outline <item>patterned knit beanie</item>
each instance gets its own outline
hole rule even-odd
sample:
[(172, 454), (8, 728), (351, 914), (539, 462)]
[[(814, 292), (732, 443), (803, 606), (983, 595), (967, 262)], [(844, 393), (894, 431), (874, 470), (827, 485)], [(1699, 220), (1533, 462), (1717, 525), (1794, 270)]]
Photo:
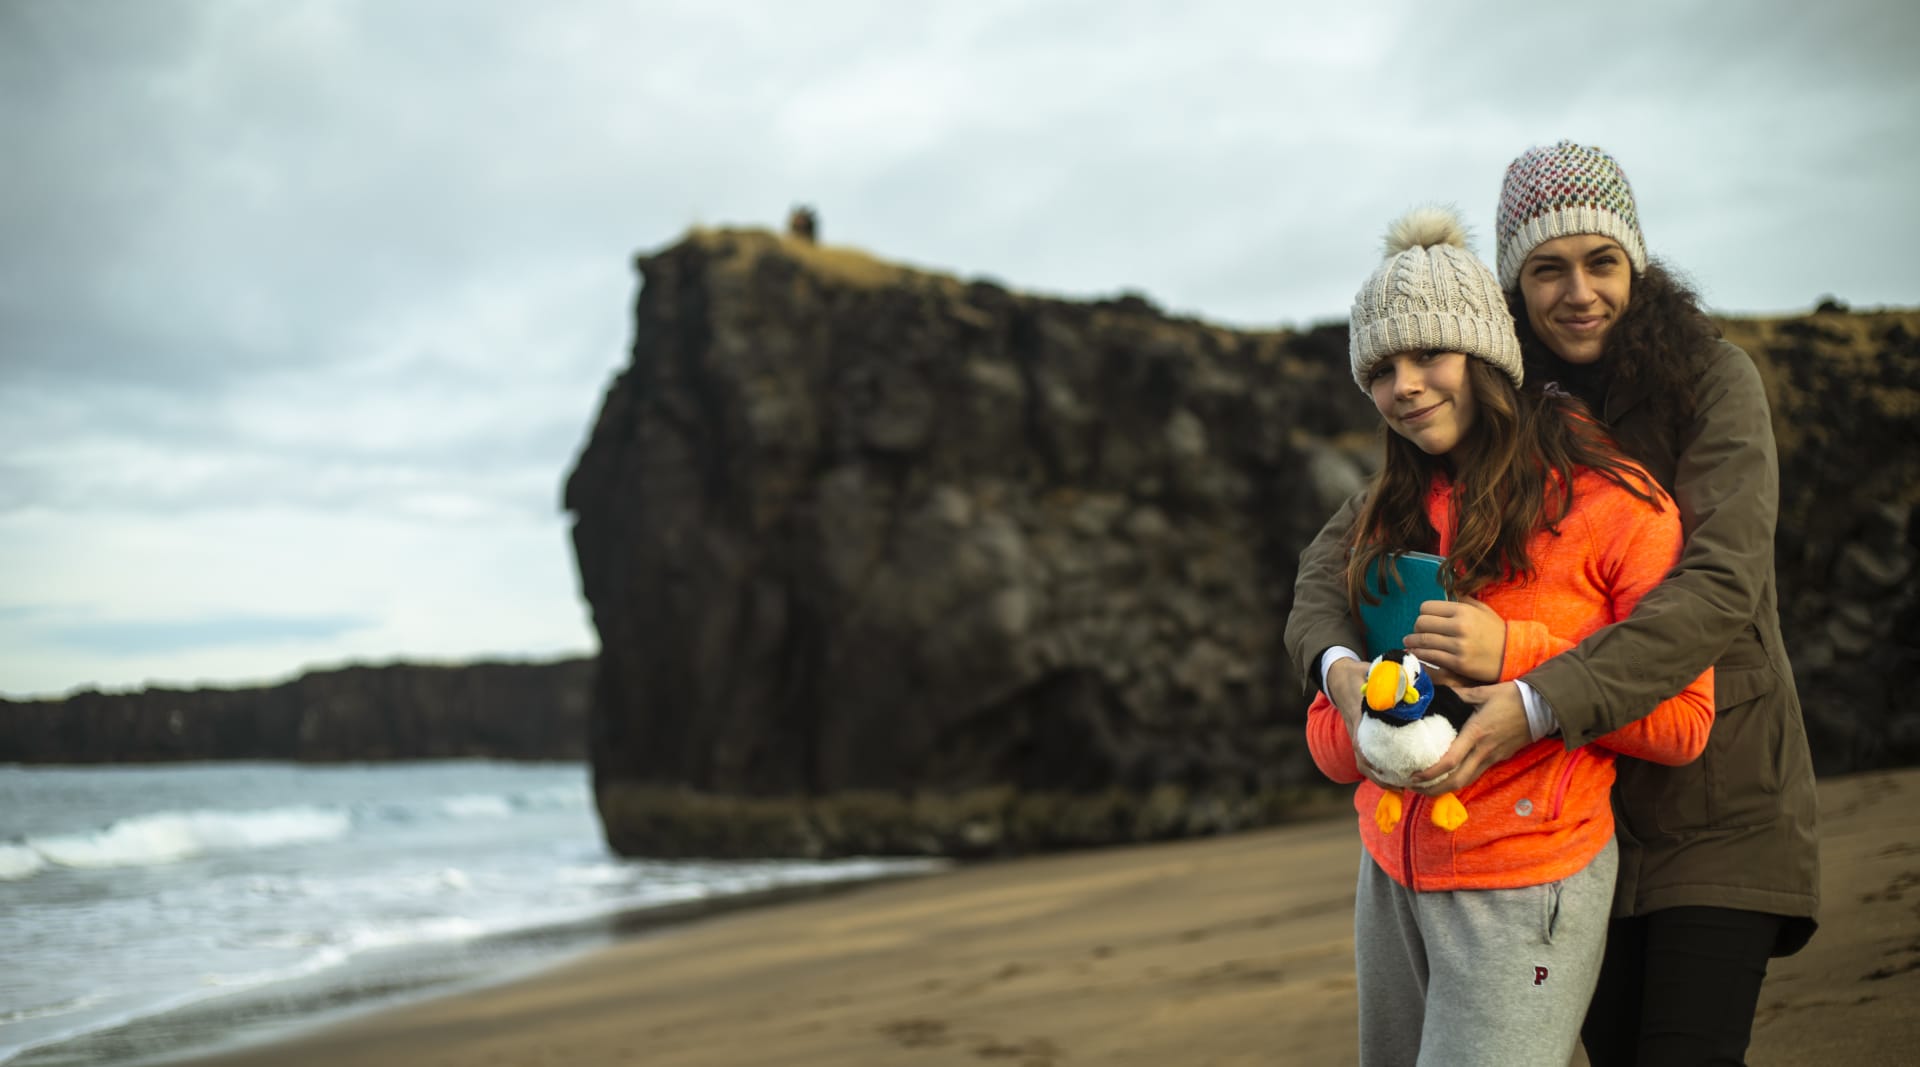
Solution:
[(1619, 241), (1636, 273), (1645, 271), (1647, 259), (1631, 186), (1617, 162), (1601, 149), (1563, 140), (1549, 148), (1530, 148), (1509, 164), (1502, 186), (1496, 224), (1498, 276), (1503, 288), (1511, 290), (1517, 285), (1522, 265), (1533, 250), (1546, 241), (1577, 234), (1596, 234)]
[(1459, 352), (1479, 357), (1507, 374), (1518, 387), (1523, 377), (1521, 352), (1512, 317), (1492, 272), (1466, 248), (1466, 229), (1452, 209), (1427, 207), (1412, 210), (1391, 225), (1386, 235), (1386, 259), (1355, 295), (1350, 318), (1350, 363), (1355, 382), (1369, 394), (1368, 377), (1380, 362), (1398, 353), (1421, 350)]

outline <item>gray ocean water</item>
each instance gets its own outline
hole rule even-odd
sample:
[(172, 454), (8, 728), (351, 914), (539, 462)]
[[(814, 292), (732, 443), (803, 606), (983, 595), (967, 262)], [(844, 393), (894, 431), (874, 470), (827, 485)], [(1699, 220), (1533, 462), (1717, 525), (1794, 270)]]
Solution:
[(929, 864), (886, 860), (718, 862), (635, 861), (612, 856), (600, 839), (585, 765), (441, 761), (338, 766), (238, 763), (79, 768), (0, 766), (0, 1063), (15, 1067), (138, 1062), (281, 1030), (309, 1018), (525, 971), (613, 939), (637, 917), (702, 901), (725, 902), (785, 887), (815, 886), (923, 871)]

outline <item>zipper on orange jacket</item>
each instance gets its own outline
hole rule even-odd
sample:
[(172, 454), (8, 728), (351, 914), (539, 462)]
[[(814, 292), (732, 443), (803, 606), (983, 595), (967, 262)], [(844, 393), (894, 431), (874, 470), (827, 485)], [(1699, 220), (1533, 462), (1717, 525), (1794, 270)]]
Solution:
[(1423, 797), (1415, 794), (1404, 815), (1403, 846), (1403, 866), (1406, 877), (1405, 881), (1408, 888), (1416, 891), (1414, 863), (1414, 828), (1416, 824), (1419, 804)]
[(1587, 755), (1587, 747), (1583, 746), (1574, 750), (1564, 764), (1555, 788), (1551, 810), (1550, 819), (1558, 819), (1562, 811), (1566, 794), (1570, 786), (1571, 779), (1579, 761)]

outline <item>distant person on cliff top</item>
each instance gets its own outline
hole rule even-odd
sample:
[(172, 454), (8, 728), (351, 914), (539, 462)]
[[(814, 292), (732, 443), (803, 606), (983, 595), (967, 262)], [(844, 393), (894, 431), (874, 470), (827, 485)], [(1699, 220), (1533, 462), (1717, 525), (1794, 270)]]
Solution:
[[(1525, 670), (1631, 610), (1677, 559), (1683, 536), (1674, 503), (1570, 395), (1527, 380), (1512, 315), (1493, 273), (1465, 248), (1465, 228), (1451, 211), (1422, 208), (1390, 229), (1387, 259), (1354, 298), (1351, 323), (1351, 368), (1388, 427), (1384, 461), (1349, 541), (1343, 596), (1357, 604), (1369, 567), (1387, 553), (1424, 552), (1443, 556), (1442, 581), (1453, 596), (1474, 596), (1510, 621), (1510, 673)], [(1361, 1064), (1565, 1064), (1600, 972), (1618, 862), (1609, 796), (1616, 753), (1676, 764), (1697, 758), (1712, 726), (1713, 682), (1710, 668), (1644, 718), (1573, 750), (1545, 738), (1521, 748), (1438, 805), (1416, 795), (1404, 810), (1355, 748), (1366, 732), (1320, 694), (1309, 709), (1308, 738), (1315, 763), (1334, 781), (1354, 782), (1363, 850), (1356, 892), (1355, 940)], [(1389, 666), (1383, 710), (1419, 689), (1413, 704), (1435, 693)]]
[[(1766, 393), (1750, 356), (1722, 339), (1689, 290), (1646, 253), (1631, 188), (1616, 161), (1598, 149), (1566, 141), (1522, 152), (1505, 173), (1496, 222), (1499, 277), (1518, 326), (1528, 377), (1552, 381), (1582, 399), (1677, 501), (1687, 541), (1677, 567), (1630, 615), (1517, 678), (1500, 618), (1473, 601), (1427, 603), (1408, 648), (1460, 681), (1483, 684), (1462, 691), (1477, 711), (1429, 775), (1430, 789), (1463, 791), (1510, 754), (1551, 736), (1571, 751), (1638, 720), (1712, 664), (1716, 673), (1717, 717), (1703, 758), (1681, 768), (1621, 759), (1614, 799), (1620, 821), (1620, 876), (1606, 959), (1581, 1037), (1594, 1066), (1743, 1062), (1769, 957), (1797, 952), (1815, 931), (1819, 889), (1815, 787), (1801, 711), (1778, 620), (1773, 548), (1779, 469)], [(1304, 677), (1314, 678), (1350, 723), (1359, 713), (1362, 666), (1347, 650), (1359, 646), (1345, 593), (1346, 545), (1364, 500), (1356, 496), (1331, 520), (1302, 557), (1285, 643)]]
[(818, 216), (816, 210), (807, 205), (795, 205), (790, 211), (788, 218), (788, 231), (791, 236), (808, 243), (818, 243)]

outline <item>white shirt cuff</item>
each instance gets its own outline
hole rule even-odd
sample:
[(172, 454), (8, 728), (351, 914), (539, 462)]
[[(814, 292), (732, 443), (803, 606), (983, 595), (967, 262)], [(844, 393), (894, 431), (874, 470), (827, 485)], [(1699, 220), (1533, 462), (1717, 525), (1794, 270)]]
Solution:
[(1324, 689), (1325, 681), (1332, 665), (1343, 659), (1361, 660), (1361, 656), (1345, 646), (1334, 645), (1323, 654), (1320, 664), (1320, 678)]
[(1515, 680), (1522, 699), (1532, 739), (1538, 741), (1559, 732), (1560, 728), (1551, 705), (1524, 680)]

